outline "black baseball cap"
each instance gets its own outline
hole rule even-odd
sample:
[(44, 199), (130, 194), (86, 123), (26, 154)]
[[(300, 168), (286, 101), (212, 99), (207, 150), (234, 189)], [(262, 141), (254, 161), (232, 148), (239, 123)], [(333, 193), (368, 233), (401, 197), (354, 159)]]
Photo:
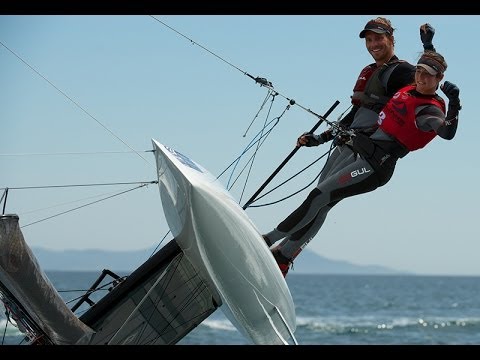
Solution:
[(424, 68), (431, 75), (436, 75), (439, 73), (443, 74), (445, 72), (446, 68), (446, 67), (437, 60), (433, 58), (427, 54), (423, 54), (421, 58), (419, 60), (416, 66)]
[(394, 30), (392, 27), (385, 23), (376, 19), (372, 19), (374, 20), (371, 20), (366, 24), (364, 29), (360, 32), (359, 37), (361, 38), (365, 38), (365, 33), (368, 31), (372, 31), (376, 33), (382, 34), (384, 33), (390, 35), (392, 35)]

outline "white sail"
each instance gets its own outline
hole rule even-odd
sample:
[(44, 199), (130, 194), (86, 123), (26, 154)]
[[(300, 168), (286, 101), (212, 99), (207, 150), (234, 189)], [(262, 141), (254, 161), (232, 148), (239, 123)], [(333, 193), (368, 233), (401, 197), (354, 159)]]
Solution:
[[(0, 298), (7, 304), (11, 305), (17, 312), (19, 329), (28, 333), (27, 328), (34, 327), (36, 332), (40, 332), (45, 339), (37, 339), (43, 343), (64, 344), (86, 343), (94, 331), (80, 321), (67, 306), (55, 289), (46, 275), (41, 269), (35, 257), (25, 241), (19, 226), (19, 219), (17, 215), (0, 215)], [(23, 326), (20, 320), (26, 320)]]

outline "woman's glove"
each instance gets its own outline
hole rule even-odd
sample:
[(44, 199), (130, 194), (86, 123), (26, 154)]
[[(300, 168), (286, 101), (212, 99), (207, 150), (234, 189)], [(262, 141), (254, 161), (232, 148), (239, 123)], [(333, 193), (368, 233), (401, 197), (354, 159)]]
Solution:
[(436, 51), (435, 50), (432, 41), (435, 33), (435, 29), (429, 24), (427, 23), (420, 26), (420, 36), (423, 46), (424, 50)]

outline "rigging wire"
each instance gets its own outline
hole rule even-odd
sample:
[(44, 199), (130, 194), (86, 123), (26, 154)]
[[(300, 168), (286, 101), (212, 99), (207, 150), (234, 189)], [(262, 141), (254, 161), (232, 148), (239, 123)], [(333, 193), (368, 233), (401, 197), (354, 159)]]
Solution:
[[(251, 204), (255, 201), (255, 199), (261, 192), (286, 164), (296, 153), (301, 147), (297, 145), (282, 162), (277, 168), (267, 179), (257, 190), (250, 198), (242, 207), (245, 210)], [(311, 129), (308, 133), (313, 133), (320, 125), (324, 121), (323, 119), (327, 117), (339, 103), (338, 99), (329, 109), (324, 116), (320, 118), (317, 122)]]
[(160, 247), (161, 245), (168, 235), (169, 234), (171, 233), (171, 229), (170, 231), (169, 229), (160, 241), (152, 252), (150, 256), (148, 257), (150, 258), (155, 254)]
[(259, 141), (269, 133), (273, 130), (273, 129), (278, 123), (278, 119), (272, 119), (267, 125), (267, 127), (274, 123), (269, 130), (262, 135), (258, 140), (255, 140), (260, 134), (261, 131), (256, 135), (237, 158), (230, 163), (216, 178), (219, 179), (228, 169), (239, 161), (245, 153), (249, 151), (256, 143), (258, 141)]
[[(251, 159), (250, 165), (243, 187), (239, 200), (239, 204), (240, 203), (243, 197), (250, 175), (257, 154), (261, 146), (265, 141), (272, 131), (270, 130), (266, 135), (262, 143), (258, 142), (257, 141), (257, 146), (255, 150)], [(264, 126), (261, 131), (262, 136), (266, 125), (271, 109), (273, 102), (275, 98), (275, 94), (272, 98), (272, 100), (271, 105), (268, 111), (267, 116), (265, 120)], [(290, 105), (289, 103), (279, 117), (275, 118), (279, 121), (286, 111), (290, 109)]]
[(167, 24), (159, 19), (152, 15), (149, 15), (151, 18), (160, 23), (163, 25), (189, 41), (194, 45), (198, 46), (212, 55), (234, 68), (246, 75), (252, 77), (248, 73), (244, 71), (230, 62), (226, 60), (207, 48), (199, 43), (198, 43), (180, 32)]
[[(263, 126), (252, 141), (258, 136), (259, 136), (259, 140), (262, 139), (263, 134), (265, 130), (265, 128), (272, 122), (268, 122), (268, 118), (273, 105), (274, 99), (275, 101), (275, 96), (272, 96), (272, 98), (270, 104)], [(239, 162), (239, 160), (235, 165), (233, 169), (227, 184), (227, 188), (229, 187), (230, 181), (232, 177)], [(254, 158), (260, 147), (260, 141), (255, 141), (256, 147), (254, 151)], [(278, 124), (278, 120), (274, 125), (268, 132), (267, 137), (273, 128)], [(245, 152), (244, 150), (238, 159), (240, 160), (241, 156), (246, 153)], [(265, 104), (262, 104), (262, 108), (263, 106)], [(280, 117), (278, 117), (279, 121)], [(265, 139), (263, 140), (266, 140), (266, 136)], [(248, 144), (247, 147), (249, 147)], [(253, 165), (253, 160), (252, 163)]]
[[(259, 115), (261, 111), (262, 111), (264, 106), (267, 102), (269, 98), (272, 94), (273, 92), (269, 89), (266, 96), (261, 105), (259, 109), (255, 115), (251, 122), (245, 131), (245, 132), (242, 137), (246, 137), (247, 134), (250, 128), (253, 124)], [(273, 97), (274, 99), (275, 95), (273, 95)], [(273, 99), (272, 100), (273, 103)]]
[[(15, 187), (9, 188), (0, 188), (0, 190), (5, 190), (0, 200), (0, 204), (5, 195), (5, 200), (3, 210), (3, 214), (5, 213), (6, 201), (6, 195), (10, 189), (16, 190), (35, 189), (61, 188), (76, 187), (104, 186), (118, 185), (122, 185), (143, 184), (143, 186), (147, 186), (150, 184), (157, 184), (158, 181), (144, 181), (140, 182), (127, 182), (105, 183), (83, 184), (58, 185), (36, 186)], [(68, 202), (57, 204), (47, 207), (39, 209), (31, 210), (26, 212), (20, 213), (23, 215), (37, 212), (46, 210), (57, 207), (79, 202), (102, 196), (113, 194), (117, 194), (117, 192), (111, 192), (88, 197)], [(112, 195), (100, 200), (102, 201), (118, 195)], [(78, 209), (77, 208), (66, 211), (69, 212)], [(58, 216), (66, 212), (63, 212), (52, 217)], [(90, 203), (90, 204), (94, 204), (99, 201), (97, 201)], [(44, 219), (37, 222), (39, 222), (47, 219)], [(87, 206), (88, 205), (80, 206), (82, 207)], [(131, 189), (133, 190), (137, 188)]]
[(92, 152), (67, 152), (45, 153), (13, 153), (7, 154), (9, 153), (1, 154), (0, 152), (0, 156), (46, 156), (73, 155), (87, 155), (110, 154), (126, 154), (130, 153), (149, 152), (154, 152), (154, 150), (149, 150), (139, 151), (136, 150), (132, 151), (114, 151)]
[[(155, 184), (159, 182), (157, 181), (139, 181), (135, 182), (124, 182), (106, 183), (102, 183), (80, 184), (57, 185), (34, 186), (16, 187), (10, 187), (7, 189), (14, 190), (37, 189), (56, 188), (79, 187), (102, 186), (120, 185), (143, 184), (147, 185), (150, 184)], [(5, 189), (7, 188), (0, 188), (0, 190)]]
[[(237, 159), (239, 159), (251, 148), (258, 142), (262, 142), (261, 143), (260, 145), (261, 147), (266, 140), (267, 135), (268, 136), (273, 129), (274, 128), (272, 128), (262, 134), (262, 135), (259, 139), (254, 142), (251, 143), (242, 153)], [(253, 159), (255, 155), (256, 154), (252, 154), (249, 159), (245, 164), (244, 166), (238, 174), (234, 181), (232, 183), (230, 187), (226, 188), (230, 191), (233, 187), (244, 171)]]
[(2, 210), (2, 214), (5, 214), (5, 212), (7, 201), (8, 193), (9, 189), (8, 187), (6, 188), (2, 188), (4, 191), (1, 198), (0, 199), (0, 205), (3, 200), (4, 202)]
[(302, 188), (287, 196), (275, 201), (268, 203), (256, 205), (250, 205), (249, 207), (255, 208), (267, 206), (279, 203), (292, 197), (308, 188), (311, 185), (320, 177), (324, 169), (334, 147), (333, 143), (327, 152), (326, 152), (318, 158), (298, 172), (286, 180), (257, 198), (255, 201), (257, 201), (271, 193), (302, 173), (319, 161), (324, 157), (328, 155), (324, 165), (319, 173), (315, 177), (312, 181)]
[(118, 136), (111, 130), (94, 116), (71, 97), (63, 91), (32, 66), (25, 60), (19, 55), (11, 49), (0, 40), (0, 45), (1, 45), (16, 57), (38, 75), (48, 83), (61, 94), (82, 111), (101, 126), (113, 136), (134, 152), (148, 164), (151, 165), (151, 163), (138, 152), (134, 149), (126, 142)]
[(289, 101), (290, 105), (296, 105), (305, 111), (324, 121), (327, 124), (335, 128), (338, 128), (338, 124), (335, 123), (328, 120), (324, 117), (316, 113), (310, 109), (300, 104), (294, 100), (279, 92), (273, 88), (273, 84), (265, 78), (259, 77), (255, 77), (240, 68), (222, 57), (218, 55), (204, 46), (198, 43), (189, 37), (152, 15), (148, 15), (153, 19), (189, 41), (194, 45), (198, 46), (215, 57), (249, 77), (262, 86), (267, 88), (273, 91), (278, 95)]
[(47, 210), (63, 206), (81, 202), (104, 196), (106, 196), (117, 193), (116, 192), (115, 190), (115, 192), (111, 192), (99, 194), (92, 196), (71, 201), (57, 204), (50, 206), (36, 209), (24, 212), (18, 213), (19, 216), (21, 216)]
[(114, 195), (109, 196), (96, 201), (91, 202), (75, 208), (47, 217), (33, 222), (22, 226), (19, 228), (24, 228), (31, 225), (59, 216), (79, 209), (99, 202), (104, 201), (111, 198), (127, 193), (131, 191), (136, 190), (145, 186), (147, 186), (150, 184), (142, 184), (142, 185), (123, 191), (118, 193)]
[[(97, 292), (111, 291), (114, 286), (120, 281), (121, 282), (125, 280), (128, 276), (123, 276), (118, 279), (114, 279), (105, 283), (100, 286), (95, 288), (85, 289), (79, 289), (59, 290), (55, 290), (59, 293), (61, 293), (84, 292), (80, 296), (71, 299), (65, 302), (67, 305), (77, 301), (83, 298), (87, 298), (91, 295)], [(81, 311), (75, 311), (75, 314), (80, 315), (87, 311), (88, 309)]]

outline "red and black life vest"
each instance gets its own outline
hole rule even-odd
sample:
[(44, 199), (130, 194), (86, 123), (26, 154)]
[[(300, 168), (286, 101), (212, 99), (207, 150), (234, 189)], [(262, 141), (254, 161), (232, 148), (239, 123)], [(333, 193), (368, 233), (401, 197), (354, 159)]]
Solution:
[(373, 63), (366, 66), (361, 72), (357, 80), (353, 89), (353, 93), (351, 103), (354, 105), (361, 106), (361, 101), (367, 82), (370, 78), (373, 73), (377, 68), (376, 64)]
[(374, 63), (367, 65), (361, 72), (353, 89), (352, 104), (359, 106), (365, 107), (379, 113), (391, 97), (386, 96), (387, 92), (387, 85), (391, 74), (397, 65), (404, 61), (395, 56), (393, 56), (388, 62), (379, 67)]
[(426, 145), (436, 136), (436, 132), (432, 130), (427, 132), (419, 129), (416, 124), (416, 115), (415, 111), (418, 106), (427, 105), (431, 104), (437, 106), (445, 113), (445, 104), (444, 100), (435, 94), (430, 97), (423, 96), (421, 97), (415, 96), (411, 93), (417, 88), (411, 84), (399, 90), (386, 105), (379, 115), (378, 122), (379, 127), (386, 133), (393, 137), (410, 151), (418, 150)]

